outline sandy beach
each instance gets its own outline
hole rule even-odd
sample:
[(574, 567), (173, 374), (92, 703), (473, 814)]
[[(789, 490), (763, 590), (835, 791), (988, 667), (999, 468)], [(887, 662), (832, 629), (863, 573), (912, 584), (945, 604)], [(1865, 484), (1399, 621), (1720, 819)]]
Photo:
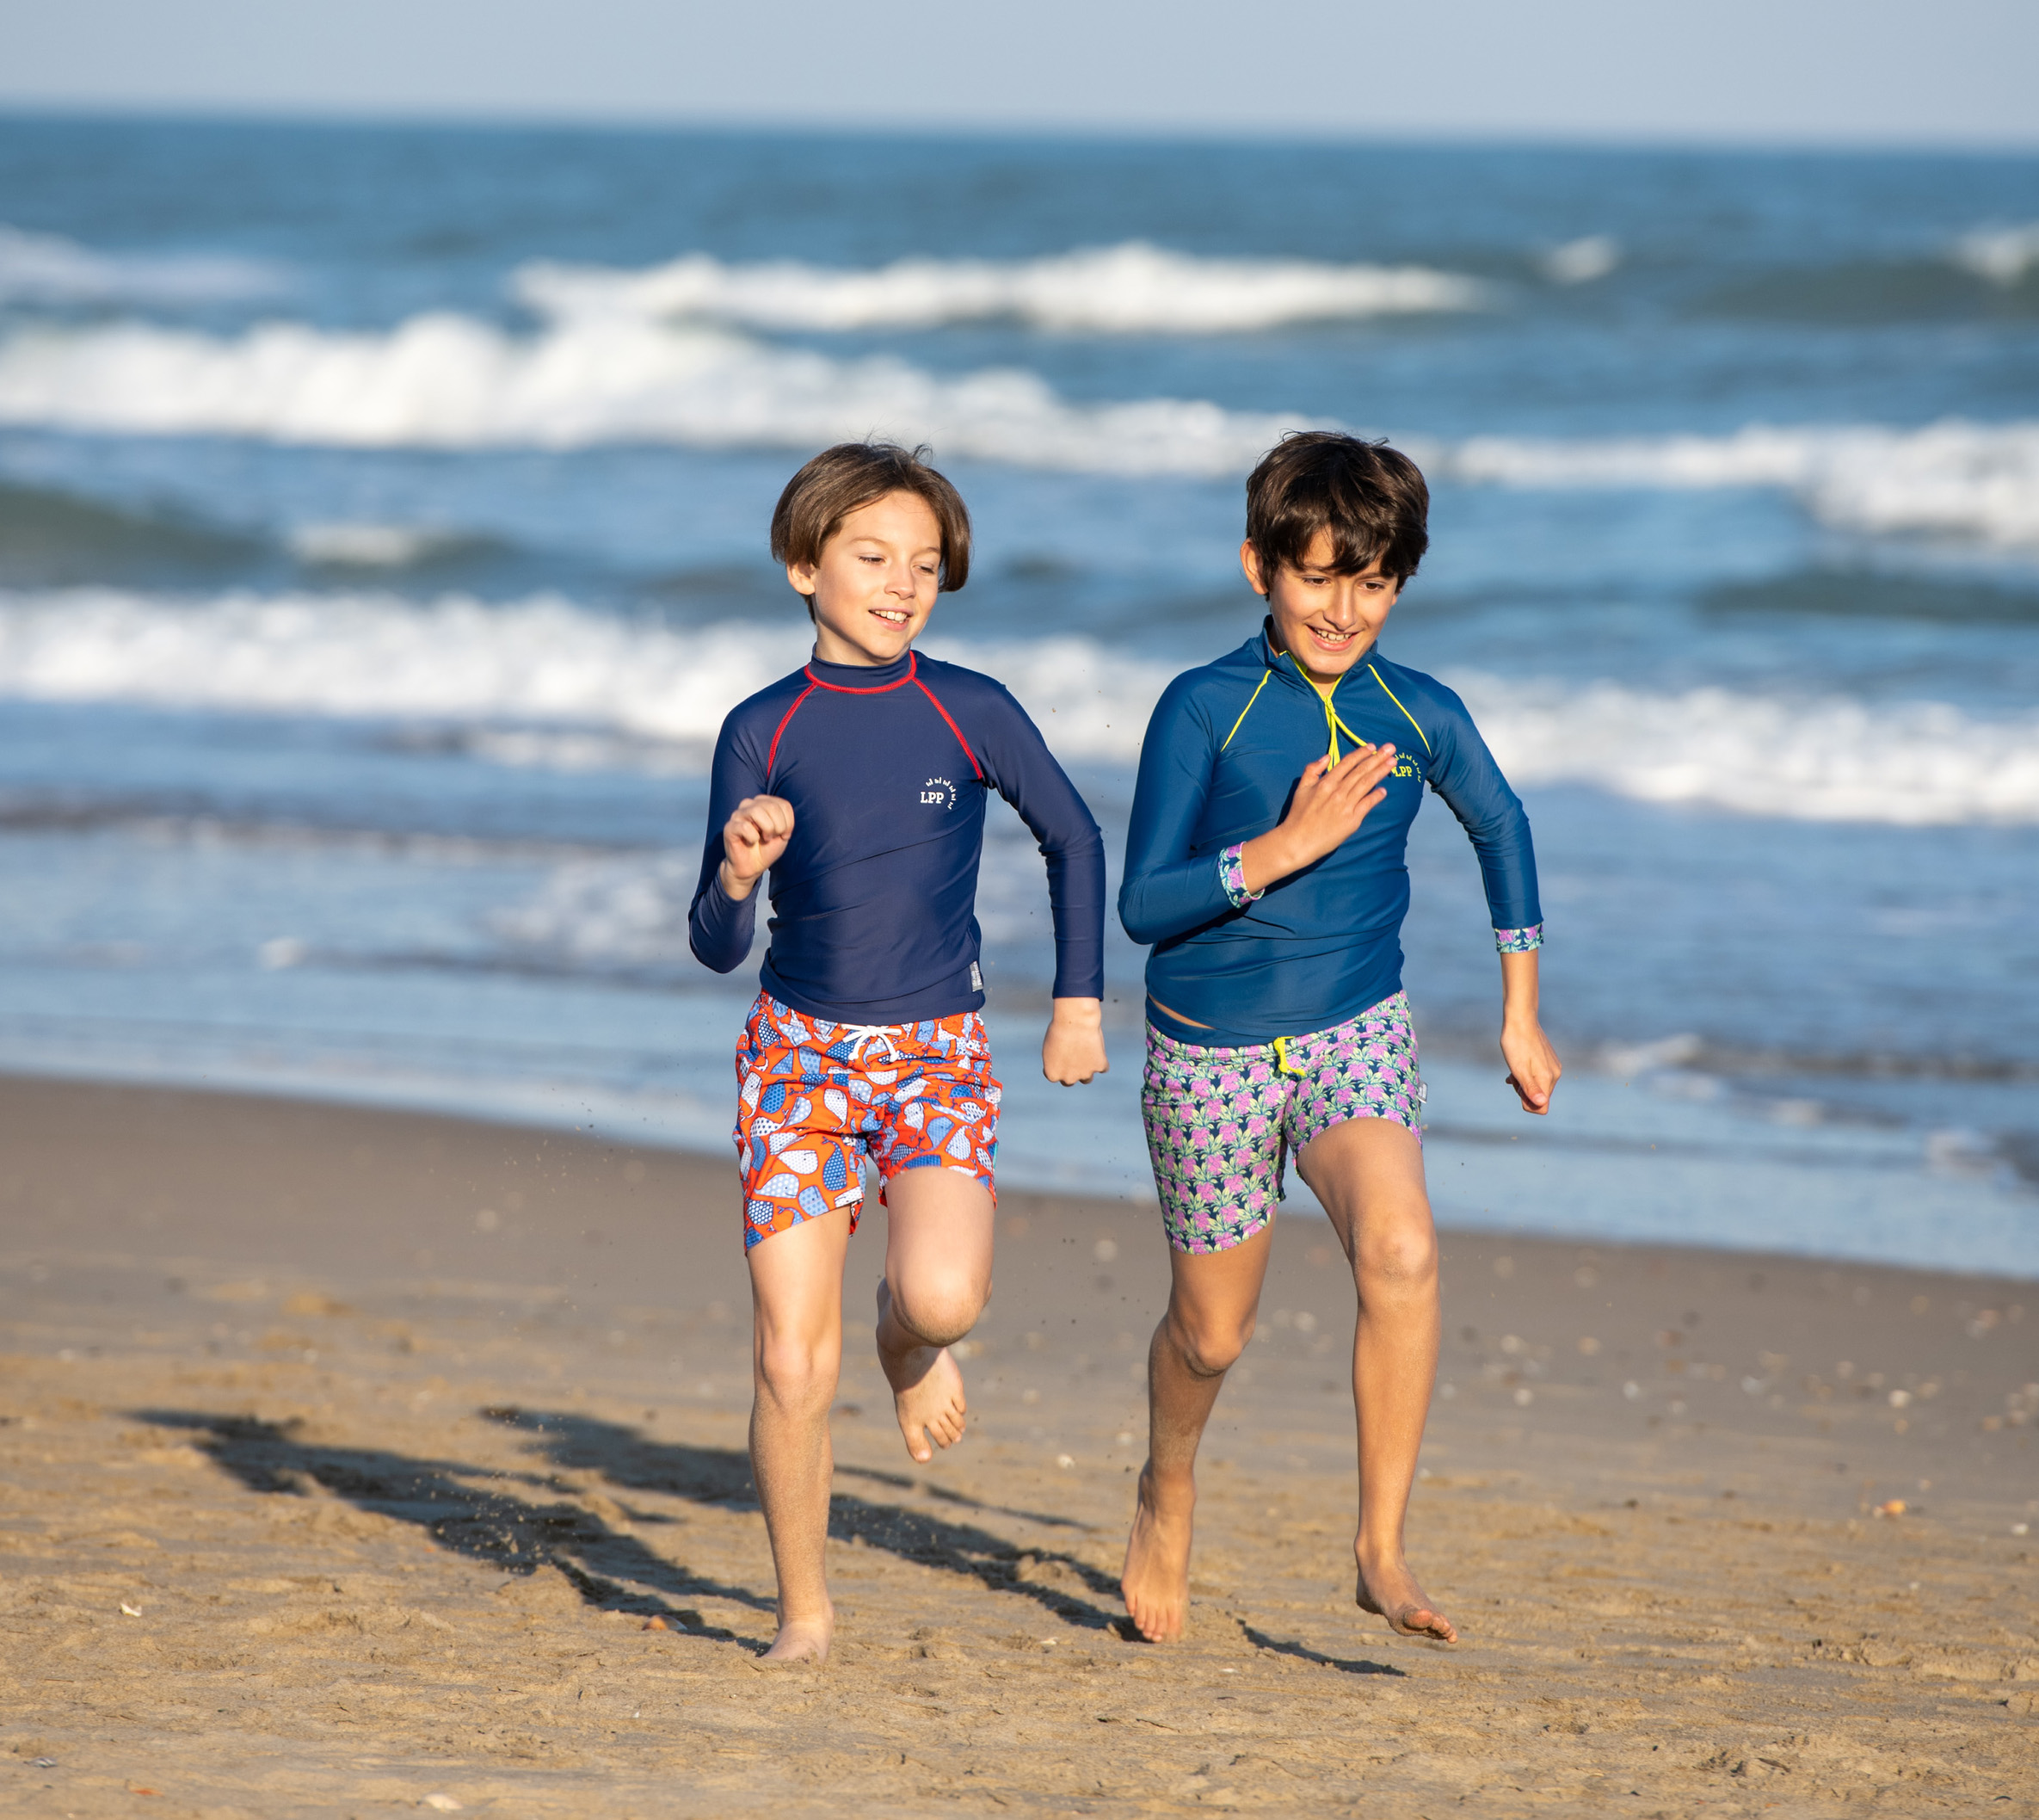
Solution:
[(1115, 1583), (1143, 1433), (1143, 1358), (1167, 1275), (1152, 1209), (1010, 1193), (1002, 1200), (994, 1306), (967, 1350), (972, 1432), (927, 1469), (907, 1459), (868, 1349), (882, 1212), (853, 1245), (831, 1564), (841, 1630), (826, 1667), (763, 1670), (773, 1579), (747, 1473), (748, 1294), (726, 1162), (444, 1119), (246, 1098), (15, 1079), (0, 1082), (0, 1806), (27, 1815), (633, 1815), (1177, 1812), (1206, 1809), (1367, 1815), (2033, 1812), (2039, 1784), (2039, 1284), (1714, 1252), (1446, 1235), (1446, 1349), (1412, 1521), (1413, 1560), (1464, 1638), (1456, 1648), (1399, 1640), (1352, 1607), (1349, 1278), (1321, 1221), (1284, 1219), (1259, 1334), (1222, 1402), (1205, 1454), (1190, 1636), (1163, 1649), (1128, 1639)]

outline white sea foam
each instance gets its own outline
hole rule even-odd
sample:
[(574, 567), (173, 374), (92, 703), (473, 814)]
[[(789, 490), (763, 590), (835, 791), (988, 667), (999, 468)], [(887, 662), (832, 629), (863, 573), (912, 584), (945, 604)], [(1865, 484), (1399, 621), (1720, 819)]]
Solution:
[(931, 442), (941, 454), (1078, 472), (1222, 476), (1244, 472), (1299, 416), (1231, 412), (1210, 403), (1161, 399), (1084, 406), (1064, 402), (1034, 373), (1001, 368), (946, 378), (891, 358), (838, 360), (811, 351), (767, 347), (724, 330), (616, 318), (576, 320), (527, 338), (456, 313), (416, 317), (387, 333), (334, 333), (297, 324), (270, 323), (230, 339), (146, 325), (21, 330), (0, 343), (0, 421), (108, 433), (226, 435), (294, 443), (357, 447), (575, 447), (619, 441), (806, 447), (878, 432)]
[(909, 258), (874, 270), (830, 268), (791, 261), (734, 265), (699, 253), (636, 271), (540, 262), (525, 265), (513, 278), (513, 293), (538, 313), (558, 320), (622, 317), (716, 322), (769, 330), (844, 330), (912, 328), (1004, 318), (1055, 331), (1117, 334), (1248, 333), (1295, 323), (1475, 310), (1488, 301), (1487, 287), (1466, 276), (1423, 267), (1191, 256), (1140, 242), (1022, 261)]
[(389, 595), (232, 595), (192, 605), (115, 590), (88, 589), (0, 596), (0, 693), (44, 700), (115, 700), (230, 710), (444, 719), (550, 722), (602, 728), (668, 741), (711, 741), (728, 707), (804, 660), (810, 641), (791, 625), (779, 633), (734, 626), (683, 632), (590, 613), (551, 595), (502, 607), (453, 595), (422, 607)]
[[(423, 606), (387, 594), (233, 595), (192, 604), (113, 589), (0, 595), (0, 694), (46, 700), (135, 702), (229, 710), (514, 724), (477, 733), (464, 748), (496, 762), (564, 768), (676, 768), (711, 743), (730, 706), (806, 660), (812, 636), (797, 621), (772, 631), (742, 624), (682, 630), (589, 612), (555, 595), (499, 607), (455, 595)], [(1137, 755), (1147, 714), (1172, 671), (1165, 665), (1125, 662), (1083, 639), (970, 646), (930, 640), (928, 653), (990, 669), (1015, 690), (1065, 756), (1125, 760)], [(532, 731), (531, 723), (583, 731)]]
[(459, 534), (428, 527), (409, 526), (370, 521), (337, 521), (306, 523), (291, 529), (286, 540), (293, 554), (309, 563), (359, 568), (402, 568), (463, 541)]
[[(0, 596), (0, 694), (22, 698), (449, 721), (477, 729), (464, 747), (478, 756), (529, 767), (696, 769), (730, 706), (802, 663), (809, 646), (804, 626), (679, 629), (590, 612), (555, 596), (496, 607), (455, 596), (422, 606), (388, 595), (234, 596), (183, 605), (149, 595), (92, 589)], [(1677, 694), (1470, 675), (1453, 676), (1505, 768), (1519, 785), (1581, 784), (1645, 801), (1706, 805), (1765, 817), (1894, 824), (2039, 823), (2039, 717), (1985, 721), (1932, 701), (1871, 706), (1846, 698), (1744, 694), (1716, 688)], [(986, 645), (933, 640), (929, 652), (989, 670), (1007, 682), (1063, 757), (1129, 764), (1137, 758), (1149, 712), (1174, 669), (1073, 637)]]
[[(385, 333), (341, 334), (280, 322), (224, 338), (151, 325), (23, 329), (0, 342), (0, 422), (111, 433), (225, 435), (298, 443), (358, 447), (577, 447), (628, 441), (801, 448), (878, 432), (932, 443), (939, 455), (1073, 472), (1228, 478), (1241, 474), (1285, 429), (1311, 422), (1299, 414), (1233, 411), (1208, 402), (1161, 398), (1091, 405), (1065, 402), (1037, 374), (1012, 369), (939, 376), (890, 357), (840, 360), (810, 350), (769, 347), (726, 330), (627, 317), (576, 318), (528, 337), (458, 314), (419, 316)], [(1752, 425), (1728, 435), (1574, 440), (1478, 436), (1459, 444), (1406, 444), (1441, 477), (1521, 487), (1785, 488), (1828, 524), (1876, 534), (1923, 534), (2009, 548), (2039, 547), (2039, 423), (1946, 421), (1923, 428)]]
[(496, 912), (490, 920), (496, 935), (509, 941), (582, 962), (635, 964), (674, 962), (688, 953), (687, 916), (700, 865), (697, 850), (620, 855), (570, 861), (554, 869), (535, 896), (523, 904)]
[(1451, 676), (1510, 780), (1522, 787), (1552, 783), (1583, 784), (1648, 802), (1708, 805), (1764, 817), (1913, 825), (1986, 822), (2039, 824), (2039, 718), (1980, 722), (1944, 703), (1909, 702), (1875, 707), (1842, 697), (1792, 699), (1709, 688), (1670, 696), (1600, 682), (1581, 688), (1469, 674)]
[(1953, 246), (1950, 256), (1957, 266), (2005, 288), (2020, 283), (2027, 273), (2039, 267), (2039, 221), (2016, 226), (1977, 229), (1961, 237)]
[(1950, 419), (1915, 430), (1873, 426), (1748, 427), (1728, 435), (1564, 441), (1482, 436), (1430, 453), (1433, 464), (1459, 480), (1543, 488), (1702, 489), (1770, 486), (1790, 490), (1823, 522), (1871, 534), (1940, 536), (2005, 547), (2039, 546), (2039, 423), (2023, 421), (1991, 424)]
[(1570, 286), (1595, 281), (1611, 274), (1622, 263), (1622, 250), (1618, 242), (1608, 235), (1592, 235), (1575, 239), (1552, 249), (1543, 255), (1539, 263), (1546, 277), (1555, 283)]
[(286, 275), (274, 266), (238, 257), (198, 255), (106, 255), (60, 237), (25, 231), (0, 223), (0, 304), (57, 305), (132, 304), (188, 305), (239, 300), (273, 295), (286, 288)]

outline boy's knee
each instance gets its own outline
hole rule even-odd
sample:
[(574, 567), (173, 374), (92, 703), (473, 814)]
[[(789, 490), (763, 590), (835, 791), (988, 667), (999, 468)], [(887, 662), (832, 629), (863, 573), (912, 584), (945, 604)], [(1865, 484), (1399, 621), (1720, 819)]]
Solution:
[(798, 1335), (767, 1336), (758, 1348), (758, 1371), (761, 1384), (775, 1403), (792, 1410), (832, 1398), (838, 1373), (839, 1346)]
[(942, 1271), (921, 1274), (891, 1285), (891, 1307), (898, 1323), (923, 1344), (949, 1346), (966, 1336), (975, 1324), (988, 1299), (989, 1286), (967, 1273)]
[(1378, 1292), (1419, 1289), (1437, 1278), (1438, 1249), (1433, 1228), (1426, 1218), (1397, 1222), (1364, 1236), (1358, 1248), (1355, 1271), (1363, 1292), (1370, 1287)]
[(1170, 1315), (1169, 1332), (1179, 1356), (1192, 1374), (1206, 1377), (1221, 1376), (1235, 1364), (1250, 1341), (1255, 1323), (1250, 1316), (1242, 1323), (1224, 1319), (1198, 1318), (1176, 1311)]

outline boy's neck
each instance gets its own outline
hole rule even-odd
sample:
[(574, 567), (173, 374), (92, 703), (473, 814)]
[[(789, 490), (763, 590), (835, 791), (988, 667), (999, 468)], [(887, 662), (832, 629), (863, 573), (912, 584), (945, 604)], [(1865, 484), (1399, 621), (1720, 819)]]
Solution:
[(812, 655), (812, 660), (846, 667), (882, 669), (903, 662), (911, 655), (912, 646), (910, 640), (905, 649), (890, 657), (876, 656), (817, 622)]
[(810, 658), (810, 664), (857, 670), (869, 675), (904, 669), (913, 660), (914, 653), (910, 645), (895, 657), (881, 658), (853, 649), (846, 654), (840, 646), (826, 652), (818, 639)]

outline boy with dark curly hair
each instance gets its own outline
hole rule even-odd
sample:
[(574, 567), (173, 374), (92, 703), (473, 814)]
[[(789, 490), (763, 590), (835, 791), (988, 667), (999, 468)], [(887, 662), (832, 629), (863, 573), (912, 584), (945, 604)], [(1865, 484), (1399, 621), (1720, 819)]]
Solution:
[(1143, 1119), (1172, 1257), (1171, 1301), (1149, 1348), (1150, 1438), (1121, 1586), (1133, 1621), (1153, 1641), (1180, 1634), (1187, 1608), (1196, 1449), (1223, 1379), (1253, 1332), (1287, 1157), (1325, 1206), (1352, 1267), (1358, 1302), (1352, 1373), (1358, 1441), (1358, 1603), (1401, 1633), (1455, 1640), (1456, 1629), (1420, 1587), (1404, 1558), (1403, 1523), (1434, 1377), (1439, 1336), (1437, 1253), (1421, 1158), (1421, 1083), (1397, 935), (1408, 904), (1406, 839), (1426, 782), (1463, 823), (1479, 855), (1503, 974), (1502, 1052), (1524, 1110), (1545, 1114), (1561, 1068), (1538, 1021), (1537, 962), (1542, 928), (1529, 824), (1460, 700), (1440, 682), (1383, 657), (1377, 639), (1427, 546), (1427, 488), (1414, 465), (1394, 449), (1331, 432), (1288, 436), (1250, 477), (1242, 569), (1267, 606), (1261, 628), (1234, 652), (1174, 679), (1155, 710), (1143, 749), (1118, 910), (1129, 935), (1149, 945)]

